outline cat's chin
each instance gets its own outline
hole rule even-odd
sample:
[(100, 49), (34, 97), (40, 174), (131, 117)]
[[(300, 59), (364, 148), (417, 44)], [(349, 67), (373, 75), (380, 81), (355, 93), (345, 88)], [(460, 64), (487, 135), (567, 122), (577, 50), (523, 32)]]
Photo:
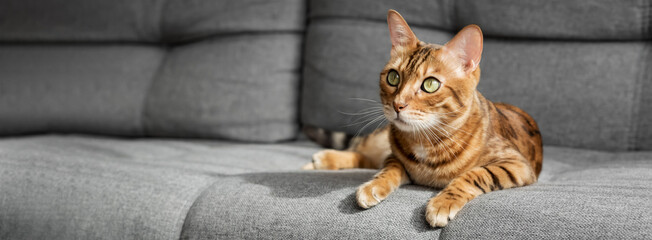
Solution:
[(412, 125), (411, 124), (400, 119), (396, 119), (392, 121), (391, 120), (392, 125), (399, 129), (400, 131), (407, 132), (413, 132), (417, 130), (417, 128)]

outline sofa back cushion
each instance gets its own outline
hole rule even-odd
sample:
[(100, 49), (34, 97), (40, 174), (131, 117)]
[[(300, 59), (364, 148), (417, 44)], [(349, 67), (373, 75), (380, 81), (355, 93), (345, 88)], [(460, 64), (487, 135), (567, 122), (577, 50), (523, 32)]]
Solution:
[(69, 132), (135, 136), (220, 138), (247, 141), (277, 141), (295, 138), (298, 127), (298, 103), (301, 38), (305, 22), (305, 3), (301, 0), (268, 1), (252, 0), (211, 1), (207, 0), (141, 0), (137, 1), (65, 0), (3, 0), (0, 11), (0, 135), (10, 135), (49, 132)]
[(416, 1), (409, 4), (391, 0), (379, 1), (364, 0), (356, 1), (323, 1), (311, 0), (306, 44), (301, 119), (304, 124), (355, 134), (366, 125), (368, 131), (377, 124), (365, 124), (373, 119), (365, 109), (374, 105), (359, 98), (379, 101), (378, 90), (379, 72), (389, 58), (390, 42), (385, 19), (388, 9), (396, 9), (404, 16), (421, 41), (444, 44), (460, 29), (467, 24), (479, 24), (485, 36), (479, 91), (491, 101), (506, 102), (522, 108), (533, 116), (541, 128), (544, 144), (610, 150), (652, 149), (652, 110), (648, 106), (652, 101), (652, 15), (650, 2), (633, 0), (615, 2), (603, 0), (588, 3), (579, 0), (527, 1), (496, 0), (490, 1)]

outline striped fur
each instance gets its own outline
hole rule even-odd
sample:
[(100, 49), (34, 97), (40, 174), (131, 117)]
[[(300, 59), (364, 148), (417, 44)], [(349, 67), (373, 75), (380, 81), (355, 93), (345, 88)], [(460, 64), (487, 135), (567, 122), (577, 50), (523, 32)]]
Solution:
[[(476, 25), (466, 27), (444, 46), (419, 42), (401, 16), (390, 10), (388, 17), (393, 46), (390, 60), (380, 75), (380, 93), (385, 115), (390, 124), (363, 138), (356, 139), (351, 147), (345, 151), (329, 150), (320, 151), (313, 156), (313, 161), (304, 168), (311, 169), (381, 168), (372, 180), (360, 186), (356, 192), (357, 204), (363, 208), (372, 207), (380, 202), (401, 185), (411, 183), (443, 189), (427, 203), (426, 220), (434, 227), (444, 227), (467, 202), (481, 194), (499, 190), (527, 185), (535, 182), (541, 170), (542, 156), (542, 141), (536, 122), (524, 111), (514, 106), (502, 103), (493, 103), (482, 96), (476, 89), (480, 76), (479, 62), (482, 46), (482, 34)], [(428, 93), (419, 87), (428, 77), (436, 77), (442, 84), (436, 92)], [(385, 80), (390, 71), (398, 71), (401, 79), (398, 85), (392, 86)]]

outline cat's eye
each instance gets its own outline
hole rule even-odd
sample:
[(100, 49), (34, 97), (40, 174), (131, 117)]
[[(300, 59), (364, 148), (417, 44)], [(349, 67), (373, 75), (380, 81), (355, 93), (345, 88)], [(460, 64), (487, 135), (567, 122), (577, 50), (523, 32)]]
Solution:
[(430, 77), (425, 80), (424, 81), (421, 88), (422, 88), (423, 91), (430, 93), (432, 93), (438, 90), (440, 86), (440, 83), (436, 78)]
[(391, 69), (387, 75), (387, 83), (392, 86), (396, 86), (398, 85), (400, 81), (400, 77), (397, 71)]

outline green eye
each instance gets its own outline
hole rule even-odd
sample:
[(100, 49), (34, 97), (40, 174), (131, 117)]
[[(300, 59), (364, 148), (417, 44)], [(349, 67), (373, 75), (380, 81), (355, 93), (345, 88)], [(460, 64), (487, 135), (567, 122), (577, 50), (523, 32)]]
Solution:
[(387, 80), (388, 84), (392, 86), (396, 86), (398, 85), (400, 81), (400, 77), (398, 73), (394, 70), (390, 70), (388, 74), (387, 75)]
[(438, 90), (440, 86), (440, 82), (435, 78), (432, 77), (425, 79), (422, 85), (422, 90), (429, 93), (432, 93)]

